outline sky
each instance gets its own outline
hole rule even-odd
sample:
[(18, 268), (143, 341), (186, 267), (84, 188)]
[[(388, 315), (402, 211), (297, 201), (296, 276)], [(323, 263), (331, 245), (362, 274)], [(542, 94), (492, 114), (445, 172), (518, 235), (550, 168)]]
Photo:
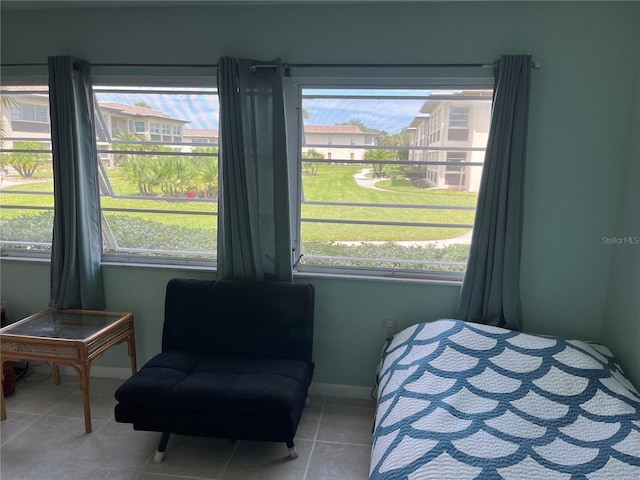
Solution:
[[(309, 115), (306, 124), (321, 125), (333, 125), (347, 122), (357, 118), (368, 127), (392, 133), (396, 133), (409, 124), (419, 111), (424, 102), (424, 97), (432, 91), (368, 90), (311, 90), (305, 93), (311, 94), (309, 98), (305, 97), (302, 105)], [(213, 94), (198, 94), (185, 91), (176, 94), (156, 93), (134, 93), (126, 92), (111, 92), (97, 93), (98, 102), (106, 101), (133, 104), (143, 101), (154, 109), (167, 113), (171, 117), (189, 121), (183, 128), (200, 129), (218, 129), (218, 116), (219, 108), (217, 96)], [(387, 96), (412, 96), (411, 98), (385, 99), (374, 99), (370, 97), (383, 93)], [(316, 98), (329, 93), (335, 98)]]
[(210, 95), (194, 94), (189, 93), (169, 94), (103, 93), (96, 93), (98, 102), (115, 102), (133, 105), (140, 101), (149, 105), (154, 109), (165, 113), (174, 118), (189, 121), (183, 128), (198, 129), (218, 129), (218, 116), (219, 108), (217, 94)]

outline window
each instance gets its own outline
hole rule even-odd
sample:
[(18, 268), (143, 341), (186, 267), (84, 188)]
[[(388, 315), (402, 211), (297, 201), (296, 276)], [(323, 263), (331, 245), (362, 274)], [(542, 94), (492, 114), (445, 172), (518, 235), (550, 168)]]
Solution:
[[(292, 103), (298, 106), (296, 125), (354, 125), (370, 135), (363, 136), (362, 148), (333, 144), (333, 158), (311, 160), (302, 153), (309, 149), (299, 131), (294, 137), (301, 140), (297, 150), (299, 189), (295, 194), (300, 199), (296, 245), (299, 256), (298, 271), (459, 279), (466, 267), (487, 137), (492, 97), (492, 79), (450, 82), (429, 88), (415, 85), (415, 81), (369, 80), (358, 86), (358, 80), (345, 80), (337, 86), (329, 79), (290, 79)], [(470, 130), (482, 129), (483, 135), (470, 135), (466, 144), (450, 143), (443, 131), (447, 112), (454, 112), (453, 122)], [(317, 165), (312, 176), (304, 165), (311, 161)], [(422, 129), (419, 134), (411, 134), (417, 124)], [(467, 107), (458, 108), (463, 98)]]
[(134, 121), (134, 132), (138, 134), (144, 134), (145, 132), (145, 122), (143, 121)]
[(448, 151), (447, 154), (446, 160), (448, 164), (445, 168), (445, 179), (446, 185), (450, 188), (454, 188), (462, 191), (466, 184), (466, 166), (462, 163), (466, 161), (467, 152), (456, 152)]
[(214, 264), (216, 257), (217, 201), (218, 189), (218, 151), (216, 146), (202, 146), (182, 142), (182, 138), (170, 137), (171, 133), (182, 134), (182, 128), (178, 125), (151, 123), (151, 131), (163, 133), (162, 140), (139, 138), (112, 138), (102, 126), (107, 124), (110, 111), (105, 105), (117, 103), (126, 106), (120, 109), (126, 115), (127, 107), (143, 102), (177, 122), (189, 123), (195, 129), (218, 129), (218, 93), (214, 88), (182, 87), (172, 84), (171, 87), (149, 87), (138, 85), (119, 86), (95, 85), (96, 106), (95, 120), (101, 176), (101, 203), (103, 223), (103, 260), (172, 264)]
[(46, 105), (40, 105), (29, 103), (22, 103), (25, 99), (24, 97), (19, 99), (15, 99), (11, 106), (11, 121), (14, 122), (19, 121), (49, 123), (48, 106)]
[(153, 134), (159, 135), (161, 133), (160, 129), (160, 125), (161, 124), (152, 122), (150, 125), (150, 133)]
[(45, 85), (39, 86), (16, 85), (0, 87), (0, 246), (3, 254), (38, 256), (50, 257), (53, 222), (53, 184), (51, 154), (51, 137), (48, 113), (48, 89)]
[(449, 127), (468, 127), (468, 108), (462, 107), (456, 107), (452, 106), (450, 109), (449, 122)]
[(173, 135), (176, 136), (181, 136), (181, 127), (179, 126), (173, 126)]

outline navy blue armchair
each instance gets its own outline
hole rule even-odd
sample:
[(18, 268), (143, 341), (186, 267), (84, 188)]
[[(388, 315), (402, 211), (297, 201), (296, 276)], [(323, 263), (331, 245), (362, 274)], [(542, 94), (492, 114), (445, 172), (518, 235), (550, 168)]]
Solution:
[(132, 423), (135, 430), (163, 432), (154, 461), (161, 462), (171, 433), (248, 440), (286, 442), (290, 458), (298, 458), (293, 441), (303, 411), (314, 369), (312, 357), (314, 307), (314, 290), (312, 285), (272, 282), (210, 281), (190, 279), (173, 279), (167, 284), (162, 342), (162, 350), (116, 390), (115, 420), (119, 422)]

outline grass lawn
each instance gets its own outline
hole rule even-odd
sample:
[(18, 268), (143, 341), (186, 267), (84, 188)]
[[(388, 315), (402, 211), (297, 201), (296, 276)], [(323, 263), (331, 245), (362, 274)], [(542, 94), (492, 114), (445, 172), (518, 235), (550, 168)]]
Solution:
[[(333, 165), (321, 164), (316, 176), (303, 176), (304, 201), (332, 202), (369, 203), (374, 206), (359, 207), (330, 205), (302, 205), (302, 217), (307, 219), (362, 220), (448, 224), (461, 224), (472, 225), (475, 214), (473, 210), (431, 209), (376, 207), (375, 204), (415, 205), (434, 206), (464, 206), (475, 207), (477, 200), (477, 193), (415, 188), (408, 180), (381, 180), (375, 184), (385, 191), (359, 187), (353, 176), (361, 170), (361, 166), (347, 165)], [(403, 226), (388, 226), (312, 223), (305, 222), (302, 226), (302, 238), (309, 241), (322, 240), (347, 241), (357, 240), (370, 241), (413, 241), (438, 240), (455, 237), (464, 234), (469, 228), (455, 228)]]
[[(478, 197), (475, 193), (415, 188), (407, 180), (381, 180), (376, 185), (384, 191), (360, 187), (353, 177), (363, 167), (351, 165), (335, 165), (321, 164), (316, 175), (302, 177), (305, 201), (416, 205), (445, 206), (475, 206)], [(217, 202), (175, 201), (159, 199), (124, 199), (102, 196), (101, 201), (103, 207), (124, 208), (166, 211), (162, 213), (106, 213), (107, 218), (118, 218), (123, 226), (127, 224), (127, 218), (153, 222), (154, 225), (212, 232), (217, 228), (215, 215), (170, 214), (170, 211), (217, 212)], [(378, 226), (304, 222), (302, 226), (302, 241), (412, 241), (435, 240), (455, 237), (466, 232), (469, 228), (437, 228), (408, 226)], [(353, 220), (375, 220), (379, 221), (463, 224), (473, 224), (474, 210), (395, 208), (370, 206), (362, 207), (331, 205), (314, 205), (302, 204), (302, 217), (308, 219)], [(53, 207), (53, 195), (4, 194), (0, 193), (0, 204)], [(54, 192), (50, 172), (39, 172), (39, 180), (3, 188), (5, 192), (25, 190), (32, 192)], [(137, 186), (125, 183), (119, 169), (108, 169), (110, 181), (115, 194), (134, 196), (138, 194)], [(11, 220), (33, 214), (38, 211), (4, 209), (1, 217), (3, 229)], [(136, 221), (137, 229), (141, 225)]]

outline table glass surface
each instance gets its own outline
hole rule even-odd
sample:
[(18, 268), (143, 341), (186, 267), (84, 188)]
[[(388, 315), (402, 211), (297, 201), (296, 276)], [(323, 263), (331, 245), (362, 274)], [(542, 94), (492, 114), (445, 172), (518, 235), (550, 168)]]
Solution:
[(75, 339), (84, 339), (122, 318), (123, 314), (106, 312), (100, 313), (84, 313), (80, 311), (71, 312), (47, 310), (31, 318), (6, 327), (1, 330), (3, 334), (19, 335), (46, 338)]

